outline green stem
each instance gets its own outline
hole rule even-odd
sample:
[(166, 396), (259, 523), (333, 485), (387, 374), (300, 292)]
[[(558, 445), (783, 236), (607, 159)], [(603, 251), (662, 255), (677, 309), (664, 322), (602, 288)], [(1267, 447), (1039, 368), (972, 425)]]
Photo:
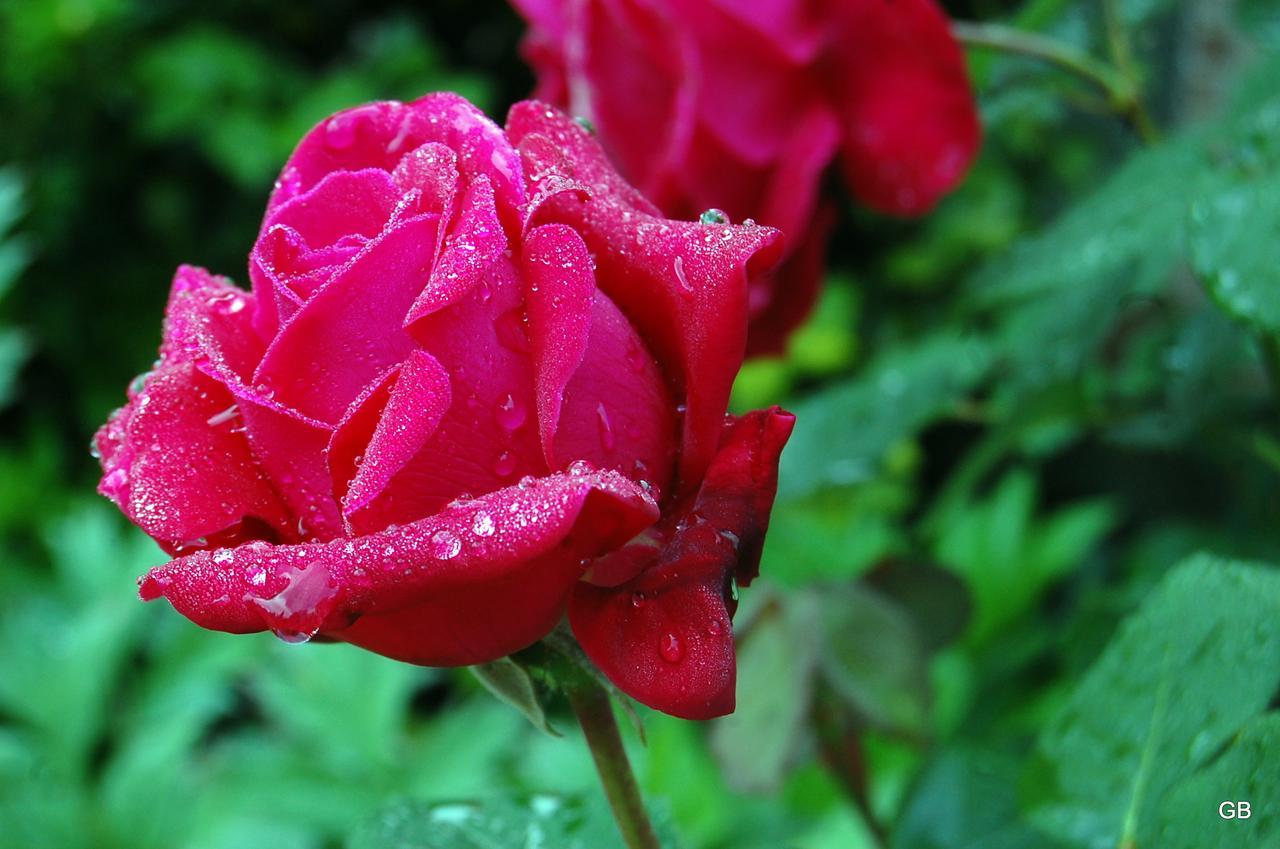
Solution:
[(628, 849), (661, 849), (643, 803), (620, 736), (609, 695), (598, 683), (584, 676), (565, 688), (569, 702), (580, 723), (591, 751), (602, 785)]
[(1056, 66), (1087, 80), (1105, 93), (1113, 110), (1125, 118), (1145, 141), (1150, 142), (1158, 138), (1158, 131), (1143, 106), (1135, 80), (1123, 70), (1058, 40), (998, 23), (953, 21), (951, 27), (956, 39), (972, 47), (991, 49), (1032, 57)]

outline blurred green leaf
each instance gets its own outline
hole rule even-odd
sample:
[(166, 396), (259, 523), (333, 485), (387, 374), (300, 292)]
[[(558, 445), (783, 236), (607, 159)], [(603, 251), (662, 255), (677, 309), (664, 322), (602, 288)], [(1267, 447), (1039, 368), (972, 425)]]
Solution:
[(520, 663), (509, 657), (488, 663), (471, 666), (470, 670), (486, 689), (496, 697), (520, 711), (538, 730), (553, 737), (562, 736), (549, 722), (542, 698), (529, 671)]
[(1191, 211), (1192, 252), (1195, 270), (1216, 302), (1226, 313), (1247, 326), (1269, 334), (1280, 334), (1280, 263), (1276, 259), (1274, 247), (1280, 237), (1280, 172), (1263, 179), (1252, 179), (1211, 199), (1195, 204)]
[[(536, 795), (527, 799), (492, 797), (483, 800), (440, 803), (402, 802), (387, 809), (356, 832), (349, 842), (349, 849), (511, 849), (518, 847), (554, 849), (608, 849), (622, 846), (622, 841), (604, 798), (584, 800), (548, 795)], [(674, 846), (669, 839), (664, 841), (664, 846)]]
[[(1164, 849), (1233, 849), (1240, 846), (1271, 846), (1280, 843), (1280, 746), (1280, 713), (1272, 711), (1249, 721), (1220, 753), (1203, 769), (1172, 787), (1153, 831)], [(1247, 819), (1223, 820), (1217, 807), (1221, 801), (1242, 801), (1250, 802), (1250, 815)]]
[(914, 736), (925, 733), (928, 705), (928, 688), (925, 650), (912, 618), (897, 605), (879, 593), (861, 584), (828, 587), (821, 592), (818, 622), (823, 637), (820, 659), (823, 677), (837, 694), (857, 711), (873, 727)]
[(1078, 565), (1115, 522), (1114, 508), (1103, 499), (1068, 506), (1046, 517), (1036, 517), (1037, 481), (1025, 468), (1008, 473), (987, 499), (966, 504), (940, 521), (934, 553), (940, 563), (963, 577), (973, 597), (975, 609), (970, 631), (973, 641), (982, 642), (1029, 609), (1053, 581)]
[(797, 418), (795, 431), (782, 459), (779, 492), (783, 500), (809, 494), (825, 486), (859, 484), (875, 477), (888, 450), (899, 440), (912, 436), (917, 430), (957, 404), (988, 370), (993, 353), (981, 340), (941, 332), (916, 345), (893, 348), (867, 366), (863, 374), (820, 391), (792, 406)]
[[(1029, 775), (1029, 812), (1039, 826), (1074, 846), (1168, 846), (1161, 822), (1180, 822), (1214, 813), (1221, 794), (1234, 798), (1236, 789), (1274, 761), (1274, 750), (1253, 762), (1248, 754), (1261, 752), (1255, 741), (1240, 736), (1268, 704), (1280, 683), (1280, 574), (1272, 568), (1231, 562), (1200, 554), (1176, 568), (1124, 625), (1075, 691), (1070, 701), (1040, 735), (1035, 766)], [(1206, 808), (1199, 812), (1174, 790), (1180, 783), (1218, 763), (1217, 752), (1239, 738), (1248, 742), (1224, 763), (1239, 767), (1239, 773), (1208, 773), (1229, 780), (1200, 802)]]
[(805, 735), (819, 641), (812, 626), (813, 602), (802, 596), (794, 596), (761, 612), (739, 643), (737, 687), (747, 697), (740, 700), (734, 713), (713, 723), (711, 745), (730, 785), (740, 791), (762, 793), (775, 792), (784, 780), (786, 769), (793, 764)]
[(1018, 806), (1017, 785), (1022, 760), (1011, 754), (964, 744), (941, 752), (926, 768), (908, 801), (892, 837), (891, 849), (1052, 849), (1060, 845), (1021, 818)]

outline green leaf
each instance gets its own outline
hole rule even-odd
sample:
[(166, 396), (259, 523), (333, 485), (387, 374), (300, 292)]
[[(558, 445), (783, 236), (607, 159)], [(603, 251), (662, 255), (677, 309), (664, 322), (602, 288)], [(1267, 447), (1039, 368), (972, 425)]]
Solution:
[(1253, 329), (1272, 334), (1280, 334), (1280, 262), (1276, 258), (1275, 247), (1280, 240), (1280, 173), (1266, 179), (1247, 182), (1216, 197), (1194, 205), (1191, 212), (1192, 250), (1194, 268), (1216, 303), (1229, 315)]
[(806, 719), (812, 693), (812, 680), (817, 649), (811, 621), (814, 606), (812, 599), (799, 595), (789, 597), (760, 614), (739, 643), (737, 689), (742, 696), (734, 713), (715, 722), (710, 743), (730, 785), (740, 791), (762, 793), (778, 790), (805, 737)]
[(809, 494), (825, 486), (858, 484), (874, 479), (887, 452), (896, 443), (911, 436), (953, 406), (983, 377), (992, 359), (992, 350), (979, 340), (951, 334), (938, 334), (919, 344), (891, 349), (855, 378), (818, 392), (792, 407), (797, 417), (796, 429), (783, 456), (778, 495), (784, 500)]
[(842, 699), (852, 706), (873, 726), (914, 735), (924, 734), (927, 717), (928, 693), (925, 651), (919, 634), (909, 614), (886, 597), (863, 584), (826, 587), (820, 594), (818, 622), (823, 636), (820, 661), (824, 679)]
[(434, 803), (407, 801), (392, 806), (358, 830), (349, 841), (349, 849), (616, 849), (622, 849), (622, 840), (603, 797), (589, 801), (550, 795), (536, 795), (526, 799), (495, 797), (483, 800)]
[(554, 737), (562, 736), (549, 722), (542, 698), (528, 669), (509, 656), (492, 662), (468, 667), (486, 689), (496, 697), (520, 711), (539, 731)]
[[(1160, 816), (1156, 832), (1162, 849), (1233, 849), (1240, 846), (1280, 846), (1280, 714), (1272, 711), (1248, 723), (1226, 750), (1201, 771), (1172, 788)], [(1217, 808), (1221, 801), (1243, 801), (1250, 802), (1250, 817), (1223, 821)]]
[(1021, 761), (1011, 754), (966, 744), (942, 752), (925, 769), (907, 803), (892, 835), (891, 849), (1051, 849), (1059, 845), (1020, 818), (1017, 799), (1017, 786)]
[(983, 642), (1030, 609), (1056, 579), (1077, 565), (1114, 523), (1114, 510), (1107, 501), (1098, 500), (1072, 505), (1046, 517), (1036, 516), (1037, 480), (1026, 469), (1016, 469), (1005, 476), (988, 498), (962, 506), (939, 521), (935, 554), (939, 562), (964, 578), (974, 599), (975, 609), (969, 632), (973, 641)]
[[(1214, 754), (1237, 738), (1265, 710), (1280, 681), (1280, 574), (1276, 570), (1198, 555), (1174, 570), (1121, 629), (1061, 710), (1039, 737), (1035, 765), (1028, 775), (1030, 814), (1038, 826), (1076, 846), (1168, 846), (1159, 834), (1169, 817), (1182, 818), (1177, 787), (1195, 775), (1213, 775)], [(1200, 804), (1216, 806), (1219, 794), (1234, 796), (1266, 761), (1244, 763), (1253, 747), (1228, 760), (1241, 768)]]

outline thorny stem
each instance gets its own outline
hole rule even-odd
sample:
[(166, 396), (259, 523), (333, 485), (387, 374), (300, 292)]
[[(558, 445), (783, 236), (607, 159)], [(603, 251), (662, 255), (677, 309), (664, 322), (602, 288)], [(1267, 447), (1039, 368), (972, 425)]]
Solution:
[(1159, 131), (1145, 109), (1133, 71), (1127, 40), (1114, 34), (1114, 28), (1109, 26), (1110, 38), (1117, 61), (1116, 65), (1105, 62), (1058, 40), (998, 23), (952, 21), (952, 32), (959, 41), (973, 47), (991, 49), (1032, 57), (1066, 70), (1090, 82), (1104, 92), (1112, 109), (1130, 123), (1145, 143), (1151, 143), (1158, 139)]
[(609, 695), (599, 683), (584, 675), (566, 686), (566, 693), (571, 706), (580, 723), (591, 751), (602, 785), (628, 849), (661, 849), (643, 803), (620, 736)]

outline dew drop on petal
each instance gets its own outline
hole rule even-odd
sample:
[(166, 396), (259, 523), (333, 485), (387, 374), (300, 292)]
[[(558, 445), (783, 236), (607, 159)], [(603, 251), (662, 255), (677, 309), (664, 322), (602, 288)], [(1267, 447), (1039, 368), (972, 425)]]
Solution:
[(689, 280), (684, 268), (683, 258), (680, 256), (676, 256), (673, 262), (673, 270), (679, 285), (681, 293), (687, 298), (693, 296), (694, 292), (693, 286)]
[(699, 220), (703, 225), (726, 225), (730, 223), (730, 218), (723, 210), (716, 208), (710, 208), (701, 213)]
[(491, 515), (483, 510), (476, 513), (473, 521), (472, 530), (476, 536), (485, 537), (492, 536), (495, 531), (495, 524)]
[(594, 123), (589, 119), (583, 116), (575, 116), (573, 119), (574, 123), (590, 135), (594, 135), (596, 131)]
[(616, 442), (613, 426), (608, 411), (603, 402), (599, 402), (597, 409), (598, 428), (602, 447), (606, 451), (611, 451), (615, 448)]
[(512, 474), (516, 467), (516, 457), (511, 451), (504, 451), (498, 455), (493, 464), (493, 471), (495, 475), (505, 478)]
[(509, 433), (513, 433), (523, 425), (527, 418), (527, 412), (517, 399), (511, 394), (507, 394), (504, 400), (497, 405), (494, 412), (495, 418), (499, 425)]
[(450, 560), (461, 552), (461, 541), (457, 536), (447, 529), (440, 529), (434, 533), (430, 539), (430, 551), (432, 556), (440, 560)]
[(644, 592), (638, 591), (632, 594), (631, 599), (631, 603), (634, 608), (643, 608), (647, 602), (647, 598)]
[(713, 636), (718, 636), (723, 633), (723, 626), (719, 619), (713, 619), (708, 623), (707, 628), (708, 633)]
[(669, 663), (677, 663), (682, 659), (684, 651), (679, 638), (676, 634), (669, 632), (661, 637), (659, 643), (659, 653), (663, 660)]
[(355, 129), (354, 122), (347, 115), (339, 115), (330, 119), (325, 126), (325, 144), (330, 150), (337, 151), (345, 150), (351, 147), (355, 141)]

